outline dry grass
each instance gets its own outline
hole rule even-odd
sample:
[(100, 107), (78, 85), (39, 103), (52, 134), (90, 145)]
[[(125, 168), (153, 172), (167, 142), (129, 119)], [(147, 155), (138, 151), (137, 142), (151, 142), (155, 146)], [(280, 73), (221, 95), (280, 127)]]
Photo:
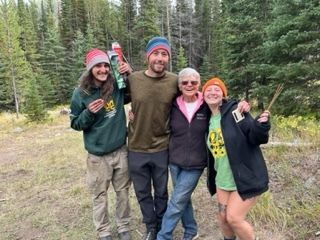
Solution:
[[(37, 125), (25, 122), (24, 118), (17, 120), (11, 114), (0, 114), (0, 125), (5, 127), (0, 130), (0, 240), (21, 239), (25, 240), (38, 239), (46, 239), (50, 240), (59, 239), (73, 240), (86, 239), (96, 239), (91, 217), (91, 201), (85, 185), (85, 162), (86, 154), (83, 147), (82, 134), (70, 129), (68, 116), (59, 114), (58, 111), (53, 111), (49, 120), (45, 123)], [(319, 145), (301, 148), (279, 147), (264, 149), (269, 168), (271, 182), (269, 192), (261, 197), (258, 203), (250, 213), (249, 220), (254, 224), (259, 240), (282, 240), (319, 239), (314, 234), (320, 230), (319, 216), (320, 212), (319, 167)], [(209, 240), (221, 240), (215, 217), (217, 204), (214, 198), (210, 198), (206, 189), (205, 172), (193, 196), (194, 207), (199, 227), (200, 239)], [(130, 198), (132, 209), (132, 232), (133, 240), (140, 239), (144, 229), (141, 219), (139, 209), (132, 188)], [(181, 239), (182, 230), (180, 225), (175, 232), (175, 239)], [(110, 206), (114, 206), (115, 196), (110, 190)], [(114, 238), (116, 239), (116, 229), (114, 224)], [(276, 133), (274, 137), (281, 138)], [(113, 215), (113, 208), (109, 209)]]

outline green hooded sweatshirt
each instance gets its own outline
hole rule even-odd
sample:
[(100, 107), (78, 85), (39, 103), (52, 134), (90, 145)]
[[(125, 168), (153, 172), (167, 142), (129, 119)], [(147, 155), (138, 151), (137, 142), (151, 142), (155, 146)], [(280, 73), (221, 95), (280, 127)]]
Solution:
[(71, 120), (71, 128), (79, 131), (83, 131), (83, 135), (85, 148), (89, 153), (100, 156), (114, 151), (126, 143), (126, 121), (124, 107), (124, 91), (117, 88), (115, 83), (112, 98), (106, 102), (105, 106), (96, 113), (91, 113), (86, 107), (93, 101), (100, 98), (100, 88), (94, 88), (89, 92), (77, 87), (73, 93), (70, 109), (71, 108), (70, 118)]

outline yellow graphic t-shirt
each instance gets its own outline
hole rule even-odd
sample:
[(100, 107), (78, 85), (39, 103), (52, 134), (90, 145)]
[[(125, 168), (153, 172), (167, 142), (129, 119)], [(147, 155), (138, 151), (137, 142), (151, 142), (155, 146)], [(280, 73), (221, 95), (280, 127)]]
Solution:
[(221, 126), (220, 123), (221, 117), (220, 113), (216, 115), (211, 116), (209, 126), (209, 133), (207, 143), (208, 147), (215, 159), (214, 167), (217, 173), (215, 181), (218, 188), (229, 191), (235, 191), (236, 187), (233, 176), (230, 166), (228, 156), (227, 156), (223, 138), (221, 130)]

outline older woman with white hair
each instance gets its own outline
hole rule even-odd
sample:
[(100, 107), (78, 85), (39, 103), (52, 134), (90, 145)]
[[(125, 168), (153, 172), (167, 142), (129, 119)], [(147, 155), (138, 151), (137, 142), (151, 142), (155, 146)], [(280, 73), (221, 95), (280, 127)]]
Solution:
[(202, 93), (198, 91), (201, 84), (199, 72), (191, 68), (185, 68), (178, 73), (178, 84), (181, 94), (174, 101), (172, 106), (170, 123), (171, 131), (169, 146), (169, 167), (173, 185), (173, 191), (167, 209), (163, 218), (161, 229), (157, 236), (157, 240), (173, 239), (172, 235), (175, 228), (180, 219), (181, 219), (184, 230), (183, 240), (196, 239), (198, 236), (197, 224), (194, 217), (191, 196), (205, 167), (207, 166), (207, 155), (205, 137), (208, 127), (210, 111), (203, 99)]
[[(170, 124), (171, 129), (169, 147), (169, 167), (173, 185), (173, 190), (162, 223), (161, 229), (158, 233), (157, 240), (169, 240), (173, 239), (173, 232), (180, 219), (184, 229), (183, 240), (190, 240), (199, 238), (197, 225), (193, 211), (191, 196), (207, 164), (207, 154), (205, 136), (207, 135), (209, 122), (211, 114), (207, 104), (203, 101), (203, 96), (199, 89), (201, 85), (200, 76), (196, 70), (191, 68), (183, 68), (178, 75), (178, 85), (181, 93), (174, 101), (172, 105)], [(248, 103), (244, 101), (239, 103), (239, 108), (240, 112), (244, 111), (248, 112), (250, 108)]]

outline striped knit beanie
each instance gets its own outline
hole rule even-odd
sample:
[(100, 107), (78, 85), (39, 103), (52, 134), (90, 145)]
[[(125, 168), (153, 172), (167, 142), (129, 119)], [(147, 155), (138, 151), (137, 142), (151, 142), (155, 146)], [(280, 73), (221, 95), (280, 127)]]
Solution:
[(100, 63), (106, 63), (110, 65), (109, 59), (107, 54), (103, 51), (99, 49), (95, 48), (93, 49), (91, 49), (86, 55), (85, 63), (86, 67), (86, 70), (89, 71), (97, 64)]
[(155, 50), (162, 49), (166, 50), (168, 53), (170, 57), (171, 55), (171, 48), (169, 43), (167, 39), (163, 37), (155, 37), (150, 40), (149, 41), (146, 47), (146, 55), (148, 59), (149, 57)]

